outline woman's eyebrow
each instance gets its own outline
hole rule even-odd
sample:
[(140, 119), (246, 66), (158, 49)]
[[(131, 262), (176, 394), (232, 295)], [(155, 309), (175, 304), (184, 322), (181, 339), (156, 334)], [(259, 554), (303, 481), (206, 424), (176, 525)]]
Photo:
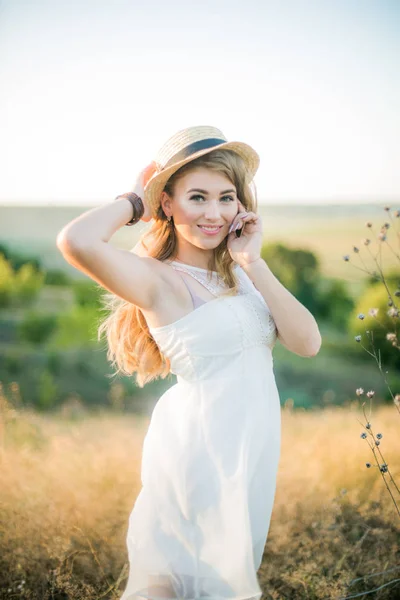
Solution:
[[(194, 192), (199, 192), (206, 195), (208, 194), (208, 191), (206, 190), (201, 189), (197, 188), (192, 188), (187, 191), (187, 193)], [(236, 193), (236, 190), (234, 189), (226, 189), (228, 190), (221, 191), (220, 194), (232, 193)]]

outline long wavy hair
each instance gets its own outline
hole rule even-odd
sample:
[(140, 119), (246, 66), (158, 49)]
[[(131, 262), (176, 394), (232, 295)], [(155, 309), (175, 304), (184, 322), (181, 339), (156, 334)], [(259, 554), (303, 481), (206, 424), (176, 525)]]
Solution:
[[(136, 374), (136, 383), (140, 387), (157, 378), (165, 378), (170, 372), (170, 361), (161, 352), (150, 332), (143, 314), (139, 307), (101, 288), (103, 292), (101, 302), (108, 314), (98, 327), (98, 341), (105, 332), (108, 346), (107, 359), (116, 370), (110, 377), (122, 373), (126, 375)], [(257, 212), (257, 194), (254, 182), (247, 182), (248, 176), (246, 167), (241, 157), (231, 150), (217, 149), (186, 164), (174, 173), (165, 185), (164, 190), (169, 196), (173, 197), (176, 182), (184, 175), (195, 168), (202, 167), (224, 174), (236, 188), (238, 197), (247, 211)], [(177, 237), (172, 218), (169, 222), (160, 204), (156, 216), (150, 229), (141, 236), (140, 241), (146, 250), (147, 255), (161, 261), (174, 260), (177, 252)], [(209, 269), (217, 272), (227, 287), (226, 293), (232, 295), (237, 293), (238, 281), (233, 269), (234, 263), (227, 248), (227, 236), (214, 251)]]

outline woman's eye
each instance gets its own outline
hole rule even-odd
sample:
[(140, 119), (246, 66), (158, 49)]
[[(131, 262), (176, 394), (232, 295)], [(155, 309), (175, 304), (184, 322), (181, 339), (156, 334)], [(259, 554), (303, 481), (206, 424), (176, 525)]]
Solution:
[[(199, 199), (204, 200), (204, 196), (203, 196), (199, 194), (195, 194), (197, 195), (192, 195), (190, 198), (190, 200), (195, 200)], [(234, 197), (228, 195), (226, 196), (221, 197), (221, 200), (224, 200), (229, 202), (234, 201)]]

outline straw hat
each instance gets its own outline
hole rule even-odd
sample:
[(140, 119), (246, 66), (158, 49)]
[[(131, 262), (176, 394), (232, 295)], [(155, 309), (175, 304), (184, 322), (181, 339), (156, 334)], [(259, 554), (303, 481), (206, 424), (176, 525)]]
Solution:
[(237, 153), (245, 162), (248, 172), (248, 183), (252, 180), (258, 168), (260, 160), (259, 156), (253, 148), (242, 142), (233, 141), (229, 142), (220, 130), (211, 126), (197, 126), (180, 130), (166, 141), (159, 151), (155, 160), (156, 170), (144, 189), (144, 198), (147, 205), (155, 216), (160, 205), (161, 194), (169, 178), (182, 166), (198, 157), (217, 149), (229, 149)]

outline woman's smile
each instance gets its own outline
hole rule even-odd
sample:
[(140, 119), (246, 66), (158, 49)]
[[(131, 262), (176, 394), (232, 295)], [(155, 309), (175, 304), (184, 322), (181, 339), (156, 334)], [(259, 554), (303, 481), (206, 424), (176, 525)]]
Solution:
[(201, 230), (203, 232), (207, 235), (216, 235), (221, 230), (223, 226), (214, 226), (198, 225), (198, 226)]

